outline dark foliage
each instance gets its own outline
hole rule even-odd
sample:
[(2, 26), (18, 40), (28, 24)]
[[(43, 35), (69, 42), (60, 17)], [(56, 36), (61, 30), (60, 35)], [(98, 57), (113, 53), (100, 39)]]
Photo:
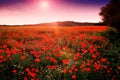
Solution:
[(119, 32), (120, 30), (120, 0), (111, 0), (106, 6), (101, 8), (100, 16), (102, 17), (103, 22), (109, 26), (116, 28)]

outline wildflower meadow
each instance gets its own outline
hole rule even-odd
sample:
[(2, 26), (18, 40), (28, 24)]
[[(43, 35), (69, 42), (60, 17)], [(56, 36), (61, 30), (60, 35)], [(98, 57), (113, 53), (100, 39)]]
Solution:
[(86, 26), (78, 27), (80, 26), (74, 27), (30, 27), (19, 27), (14, 26), (16, 27), (0, 27), (0, 80), (120, 80), (120, 55), (118, 55), (119, 51), (120, 49), (114, 47), (114, 46), (108, 38), (103, 35), (103, 33), (107, 31), (109, 27), (105, 26)]

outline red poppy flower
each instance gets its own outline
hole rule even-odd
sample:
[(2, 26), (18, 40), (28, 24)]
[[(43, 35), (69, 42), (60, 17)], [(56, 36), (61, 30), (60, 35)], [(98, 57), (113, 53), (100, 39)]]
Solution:
[(101, 58), (102, 63), (103, 62), (106, 62), (107, 59), (105, 58)]
[(27, 56), (21, 56), (21, 60), (24, 60), (26, 57)]
[(14, 70), (11, 71), (14, 73), (16, 73), (18, 71), (14, 69)]
[(90, 72), (92, 70), (89, 68), (85, 68), (85, 71)]
[(40, 61), (40, 59), (36, 58), (34, 61), (34, 62), (39, 63)]
[(76, 75), (72, 75), (72, 79), (76, 79)]
[(66, 74), (67, 72), (66, 68), (65, 70), (64, 68), (63, 73)]
[(69, 64), (69, 60), (64, 59), (63, 61), (62, 59), (63, 64), (65, 65)]

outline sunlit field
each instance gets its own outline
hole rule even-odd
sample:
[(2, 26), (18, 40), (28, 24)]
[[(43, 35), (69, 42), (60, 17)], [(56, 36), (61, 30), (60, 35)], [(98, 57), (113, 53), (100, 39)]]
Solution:
[(104, 26), (86, 26), (66, 27), (48, 27), (28, 26), (24, 27), (20, 26), (19, 27), (15, 26), (13, 27), (0, 27), (0, 80), (119, 80), (120, 78), (119, 73), (120, 75), (120, 64), (115, 64), (114, 67), (111, 63), (113, 62), (105, 55), (108, 55), (108, 51), (112, 50), (112, 46), (109, 40), (101, 34), (108, 30), (108, 27)]

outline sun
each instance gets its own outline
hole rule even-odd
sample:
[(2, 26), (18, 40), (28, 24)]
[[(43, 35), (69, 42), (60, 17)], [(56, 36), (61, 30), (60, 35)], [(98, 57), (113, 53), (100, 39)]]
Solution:
[(40, 2), (40, 7), (43, 9), (45, 9), (49, 7), (49, 5), (48, 1), (44, 1), (44, 0)]

